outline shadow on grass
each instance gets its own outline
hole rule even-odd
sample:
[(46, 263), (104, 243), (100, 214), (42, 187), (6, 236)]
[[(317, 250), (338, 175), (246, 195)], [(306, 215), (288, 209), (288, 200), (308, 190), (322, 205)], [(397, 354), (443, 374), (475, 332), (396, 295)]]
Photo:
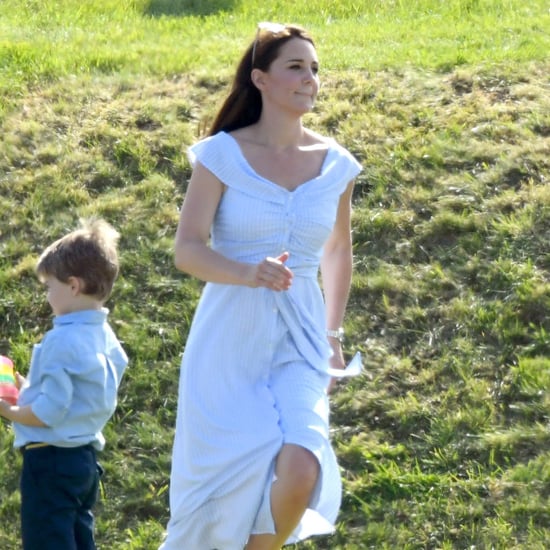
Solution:
[(144, 15), (155, 17), (168, 16), (173, 16), (194, 15), (203, 16), (212, 14), (222, 11), (230, 11), (233, 7), (235, 2), (232, 0), (150, 0), (146, 5), (144, 9)]

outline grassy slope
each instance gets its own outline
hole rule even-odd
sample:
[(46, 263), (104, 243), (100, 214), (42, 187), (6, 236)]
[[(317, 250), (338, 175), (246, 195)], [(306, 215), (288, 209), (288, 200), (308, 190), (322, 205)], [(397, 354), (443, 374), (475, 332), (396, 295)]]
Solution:
[[(301, 548), (543, 548), (549, 536), (550, 453), (548, 388), (550, 380), (549, 261), (550, 218), (548, 65), (533, 51), (534, 62), (467, 62), (454, 52), (430, 62), (427, 55), (409, 65), (377, 49), (396, 29), (388, 17), (373, 42), (377, 71), (365, 72), (366, 59), (331, 55), (318, 108), (309, 123), (334, 135), (363, 161), (365, 169), (357, 184), (354, 218), (356, 273), (347, 321), (349, 351), (364, 350), (369, 373), (339, 389), (334, 396), (334, 441), (343, 469), (346, 493), (337, 535), (305, 544)], [(107, 430), (105, 494), (98, 512), (98, 540), (105, 549), (150, 549), (158, 545), (167, 516), (167, 482), (176, 399), (177, 366), (201, 284), (173, 272), (171, 251), (173, 233), (189, 170), (184, 155), (185, 146), (196, 139), (197, 124), (223, 94), (226, 74), (208, 60), (193, 74), (164, 77), (138, 73), (122, 43), (111, 58), (131, 68), (122, 75), (108, 63), (61, 80), (77, 51), (70, 43), (48, 82), (35, 64), (18, 75), (13, 62), (3, 74), (2, 86), (16, 83), (5, 104), (0, 151), (0, 204), (7, 214), (0, 224), (0, 352), (9, 353), (25, 371), (32, 345), (49, 325), (50, 315), (31, 268), (43, 245), (74, 225), (77, 217), (100, 212), (122, 231), (122, 275), (110, 304), (115, 325), (133, 361), (123, 385), (119, 409)], [(0, 429), (0, 548), (17, 549), (17, 474), (21, 459), (10, 449), (11, 433)], [(454, 2), (454, 10), (470, 8), (472, 20), (481, 23), (494, 2)], [(122, 9), (104, 25), (138, 30), (142, 27)], [(442, 42), (445, 26), (432, 34), (439, 39), (431, 43), (419, 24), (423, 52)], [(463, 51), (484, 40), (464, 33)], [(426, 2), (418, 3), (426, 9), (417, 21), (434, 24)], [(514, 18), (502, 12), (507, 24), (494, 33), (503, 37)], [(242, 32), (223, 38), (240, 49)], [(199, 29), (210, 32), (217, 15), (210, 15)], [(330, 30), (335, 41), (345, 27), (344, 20)], [(52, 11), (45, 33), (51, 36), (55, 18)], [(400, 26), (404, 43), (413, 25)], [(527, 33), (510, 39), (510, 44), (530, 39)], [(167, 28), (183, 21), (158, 19)], [(43, 66), (52, 67), (54, 57), (45, 56)], [(152, 2), (147, 9), (162, 9), (163, 2)], [(27, 40), (29, 52), (40, 36)], [(357, 31), (351, 44), (363, 45)], [(376, 10), (362, 15), (374, 19)], [(245, 27), (243, 15), (235, 25)], [(275, 19), (266, 13), (256, 19)]]

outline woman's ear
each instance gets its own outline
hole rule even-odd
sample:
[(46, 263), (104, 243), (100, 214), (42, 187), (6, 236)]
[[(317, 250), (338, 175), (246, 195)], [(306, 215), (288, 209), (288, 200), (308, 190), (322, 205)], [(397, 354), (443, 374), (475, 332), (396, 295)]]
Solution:
[(260, 90), (262, 90), (265, 83), (265, 73), (259, 69), (258, 68), (254, 68), (251, 73), (251, 80), (254, 85)]

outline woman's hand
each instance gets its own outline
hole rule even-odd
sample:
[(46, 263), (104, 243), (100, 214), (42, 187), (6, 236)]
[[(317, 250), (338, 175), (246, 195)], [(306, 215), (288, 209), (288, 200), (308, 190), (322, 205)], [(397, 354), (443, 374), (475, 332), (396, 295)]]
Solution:
[[(333, 354), (329, 361), (331, 368), (335, 369), (342, 370), (346, 367), (342, 349), (341, 343), (339, 339), (334, 337), (328, 337), (328, 339), (333, 351)], [(330, 393), (335, 387), (337, 382), (337, 378), (331, 378), (329, 385), (327, 389), (327, 393)]]
[(292, 284), (293, 274), (289, 268), (284, 265), (290, 255), (287, 251), (275, 258), (269, 256), (261, 262), (250, 267), (249, 286), (254, 288), (259, 287), (263, 287), (278, 291), (288, 290)]

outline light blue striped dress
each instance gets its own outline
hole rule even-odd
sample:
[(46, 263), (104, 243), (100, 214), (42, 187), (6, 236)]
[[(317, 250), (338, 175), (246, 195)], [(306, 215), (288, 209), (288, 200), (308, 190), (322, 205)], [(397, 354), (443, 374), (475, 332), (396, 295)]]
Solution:
[(274, 461), (284, 442), (302, 445), (317, 456), (322, 470), (311, 504), (288, 543), (314, 535), (332, 533), (341, 498), (340, 473), (329, 439), (327, 386), (329, 378), (326, 372), (331, 351), (325, 335), (325, 314), (323, 297), (317, 279), (323, 246), (334, 225), (339, 197), (361, 169), (357, 161), (336, 142), (331, 142), (319, 175), (291, 192), (257, 174), (248, 163), (232, 135), (221, 132), (194, 145), (188, 152), (192, 163), (199, 161), (226, 185), (211, 231), (211, 248), (230, 258), (251, 264), (289, 250), (288, 266), (295, 275), (290, 290), (278, 293), (265, 288), (206, 283), (189, 334), (181, 366), (179, 398), (170, 487), (171, 516), (162, 550), (242, 550), (251, 533), (274, 533), (274, 525), (270, 510), (270, 491), (274, 476)]

